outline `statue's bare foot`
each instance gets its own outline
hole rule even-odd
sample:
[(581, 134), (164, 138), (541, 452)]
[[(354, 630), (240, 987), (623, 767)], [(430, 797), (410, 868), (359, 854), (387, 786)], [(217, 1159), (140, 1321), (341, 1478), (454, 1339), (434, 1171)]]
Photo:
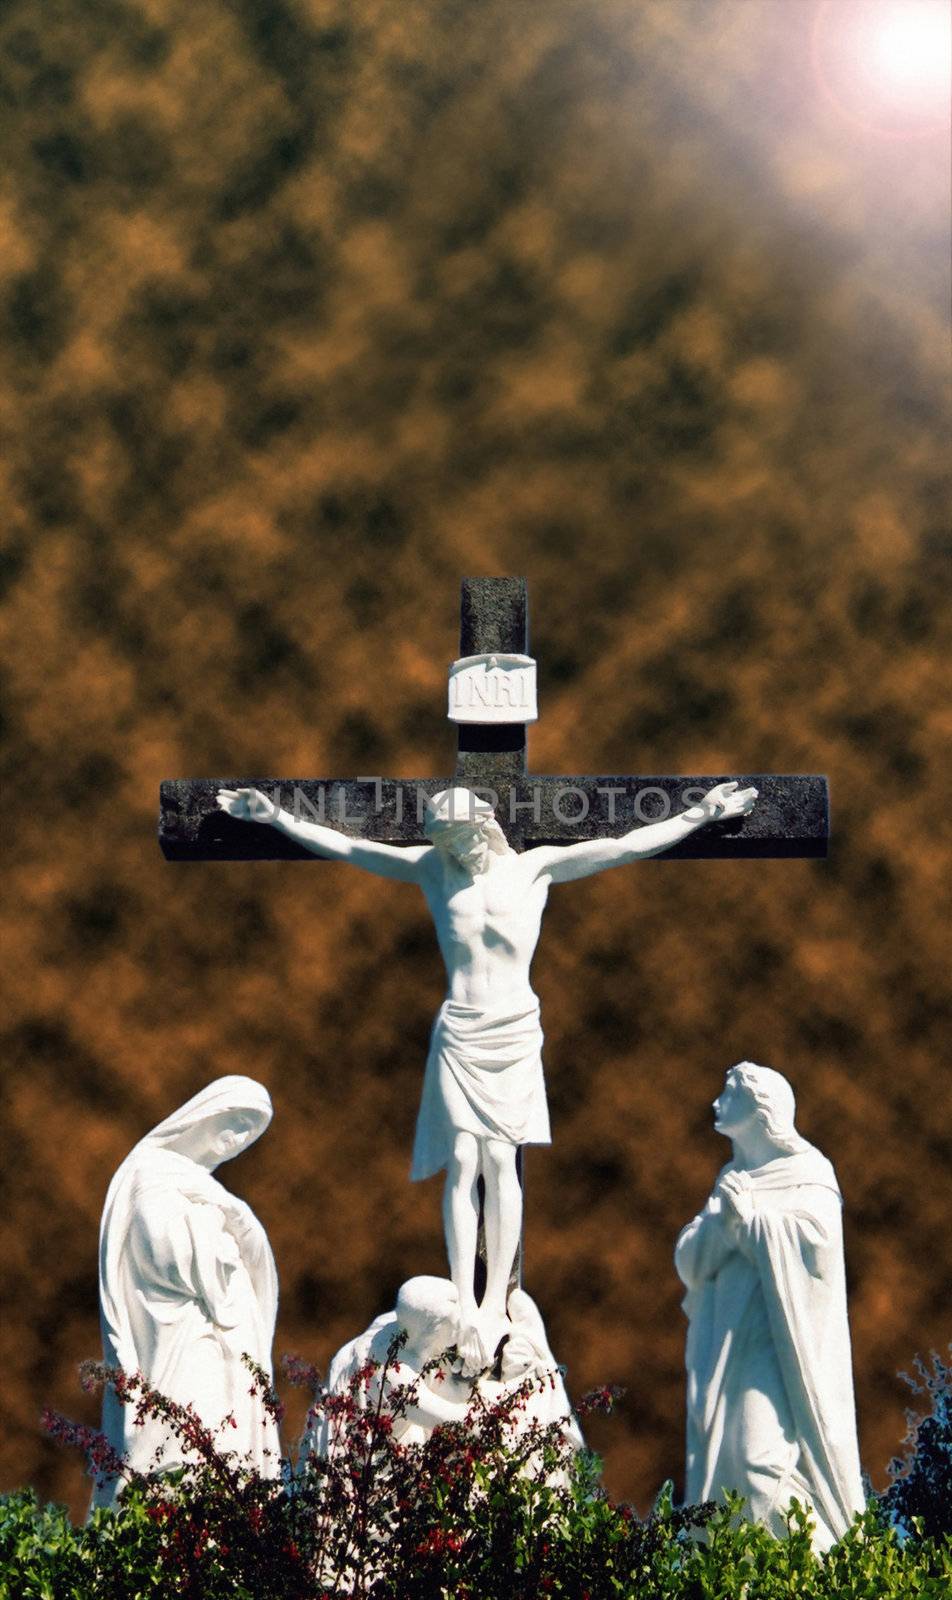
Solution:
[(487, 1312), (481, 1309), (480, 1320), (484, 1343), (489, 1353), (489, 1365), (494, 1364), (501, 1344), (512, 1332), (512, 1325), (506, 1312)]
[(474, 1318), (461, 1326), (458, 1333), (456, 1344), (459, 1361), (459, 1370), (463, 1376), (469, 1378), (476, 1377), (490, 1365), (491, 1361), (486, 1350), (478, 1320)]
[(463, 1376), (474, 1377), (494, 1366), (499, 1343), (512, 1331), (507, 1315), (490, 1313), (480, 1310), (461, 1327), (457, 1340), (457, 1349), (461, 1364), (460, 1369)]

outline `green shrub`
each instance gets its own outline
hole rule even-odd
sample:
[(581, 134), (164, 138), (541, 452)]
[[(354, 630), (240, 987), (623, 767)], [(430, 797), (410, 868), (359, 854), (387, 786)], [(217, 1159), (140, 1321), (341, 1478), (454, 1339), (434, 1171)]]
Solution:
[[(485, 1524), (476, 1514), (468, 1522), (432, 1528), (424, 1551), (405, 1545), (346, 1583), (309, 1571), (305, 1545), (296, 1564), (288, 1563), (289, 1507), (268, 1522), (254, 1557), (198, 1541), (189, 1548), (168, 1537), (171, 1519), (158, 1525), (134, 1493), (117, 1512), (97, 1512), (86, 1528), (73, 1530), (63, 1510), (40, 1506), (29, 1492), (0, 1499), (0, 1592), (6, 1600), (148, 1600), (152, 1597), (203, 1596), (210, 1600), (287, 1600), (356, 1593), (382, 1600), (522, 1600), (526, 1597), (559, 1596), (580, 1600), (784, 1600), (948, 1600), (952, 1590), (952, 1542), (900, 1540), (893, 1529), (883, 1529), (872, 1507), (834, 1549), (821, 1558), (811, 1552), (807, 1514), (793, 1510), (790, 1537), (782, 1541), (720, 1508), (707, 1524), (707, 1544), (687, 1537), (684, 1516), (663, 1499), (647, 1522), (639, 1523), (583, 1487), (584, 1478), (553, 1519), (526, 1487), (497, 1492)], [(179, 1532), (189, 1539), (219, 1519), (196, 1496), (181, 1496)]]
[[(344, 1396), (321, 1395), (317, 1404), (334, 1422), (340, 1444), (329, 1461), (310, 1456), (275, 1480), (262, 1480), (204, 1428), (191, 1408), (175, 1406), (134, 1375), (102, 1373), (144, 1417), (160, 1416), (188, 1447), (194, 1466), (151, 1478), (130, 1473), (89, 1430), (52, 1418), (52, 1431), (89, 1449), (98, 1471), (120, 1469), (126, 1481), (118, 1510), (98, 1510), (83, 1529), (73, 1529), (65, 1512), (23, 1492), (0, 1499), (0, 1597), (4, 1600), (320, 1600), (350, 1594), (376, 1600), (536, 1600), (546, 1595), (578, 1600), (875, 1600), (951, 1600), (952, 1542), (948, 1524), (948, 1453), (934, 1447), (947, 1421), (948, 1371), (938, 1364), (930, 1386), (940, 1434), (917, 1419), (904, 1475), (826, 1556), (813, 1553), (807, 1511), (792, 1506), (785, 1540), (743, 1520), (742, 1502), (675, 1509), (668, 1484), (649, 1518), (610, 1501), (600, 1486), (600, 1462), (588, 1452), (574, 1455), (558, 1427), (525, 1422), (532, 1384), (490, 1407), (474, 1395), (466, 1423), (440, 1427), (425, 1444), (401, 1446), (392, 1424), (415, 1401), (416, 1385), (386, 1387), (371, 1366), (358, 1373)], [(903, 1520), (892, 1497), (902, 1484), (929, 1487), (924, 1504), (938, 1507), (945, 1470), (945, 1528), (928, 1529), (913, 1511)], [(278, 1405), (261, 1372), (253, 1372), (269, 1406)], [(607, 1389), (589, 1403), (611, 1408)]]

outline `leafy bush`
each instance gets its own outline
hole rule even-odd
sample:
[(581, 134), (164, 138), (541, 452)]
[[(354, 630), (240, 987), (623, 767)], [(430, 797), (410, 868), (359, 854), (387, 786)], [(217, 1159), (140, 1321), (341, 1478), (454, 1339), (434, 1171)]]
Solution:
[(931, 1411), (927, 1416), (907, 1410), (906, 1454), (890, 1462), (889, 1469), (894, 1481), (882, 1498), (883, 1510), (907, 1533), (917, 1529), (934, 1539), (952, 1533), (952, 1367), (945, 1365), (937, 1353), (932, 1351), (932, 1371), (919, 1356), (914, 1363), (920, 1381), (908, 1374), (901, 1374), (914, 1393), (931, 1399)]
[[(135, 1376), (99, 1371), (144, 1418), (159, 1417), (189, 1450), (190, 1467), (151, 1477), (131, 1473), (91, 1431), (51, 1416), (49, 1426), (61, 1439), (84, 1446), (98, 1471), (120, 1471), (126, 1482), (118, 1510), (97, 1510), (84, 1528), (74, 1531), (65, 1512), (23, 1492), (0, 1499), (0, 1597), (4, 1600), (200, 1600), (322, 1600), (351, 1594), (373, 1600), (533, 1600), (548, 1595), (580, 1600), (791, 1600), (948, 1600), (952, 1592), (952, 1536), (915, 1522), (899, 1524), (899, 1508), (889, 1500), (904, 1485), (928, 1485), (928, 1497), (941, 1493), (940, 1470), (948, 1471), (948, 1370), (938, 1365), (927, 1386), (942, 1420), (938, 1436), (917, 1419), (907, 1473), (885, 1496), (886, 1514), (873, 1503), (840, 1543), (824, 1557), (813, 1554), (807, 1511), (792, 1506), (784, 1541), (742, 1519), (742, 1502), (675, 1509), (669, 1484), (648, 1519), (610, 1501), (599, 1485), (599, 1461), (588, 1452), (574, 1453), (558, 1426), (529, 1421), (535, 1379), (492, 1406), (474, 1392), (465, 1422), (438, 1428), (424, 1444), (401, 1444), (395, 1423), (415, 1403), (417, 1384), (399, 1385), (398, 1340), (381, 1374), (368, 1365), (341, 1396), (320, 1395), (316, 1408), (334, 1425), (335, 1445), (329, 1460), (310, 1455), (272, 1480), (261, 1479), (223, 1445), (228, 1420), (217, 1436), (205, 1429), (191, 1408), (176, 1406)], [(276, 1416), (279, 1404), (260, 1370), (251, 1376)], [(580, 1409), (611, 1409), (612, 1393), (603, 1389)]]

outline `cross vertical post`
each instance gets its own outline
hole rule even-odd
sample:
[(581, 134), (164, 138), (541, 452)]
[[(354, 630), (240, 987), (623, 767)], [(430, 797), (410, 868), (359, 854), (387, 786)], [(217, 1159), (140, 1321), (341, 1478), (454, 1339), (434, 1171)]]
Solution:
[[(461, 594), (460, 657), (464, 658), (492, 653), (528, 655), (528, 607), (527, 584), (525, 578), (463, 578)], [(456, 776), (464, 785), (487, 786), (495, 779), (510, 782), (527, 774), (527, 723), (459, 723)]]

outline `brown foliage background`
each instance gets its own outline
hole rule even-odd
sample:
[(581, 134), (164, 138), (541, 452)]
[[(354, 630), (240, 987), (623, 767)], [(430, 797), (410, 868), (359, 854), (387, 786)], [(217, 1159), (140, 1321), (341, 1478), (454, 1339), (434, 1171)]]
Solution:
[(97, 1350), (96, 1229), (108, 1177), (140, 1133), (214, 1076), (240, 1068), (268, 1083), (278, 1108), (268, 1137), (225, 1173), (268, 1226), (284, 1294), (276, 1344), (323, 1362), (416, 1272), (443, 1270), (437, 1182), (410, 1187), (406, 1173), (429, 1025), (442, 980), (423, 905), (411, 892), (323, 864), (167, 866), (153, 838), (159, 778), (229, 772), (448, 774), (455, 744), (443, 714), (462, 573), (528, 573), (543, 711), (529, 753), (535, 771), (828, 771), (836, 837), (828, 863), (653, 863), (554, 892), (537, 962), (556, 1143), (529, 1159), (527, 1274), (574, 1390), (616, 1379), (629, 1386), (623, 1417), (597, 1432), (612, 1490), (645, 1505), (664, 1476), (681, 1474), (683, 1324), (670, 1249), (725, 1156), (708, 1111), (726, 1065), (748, 1053), (787, 1072), (798, 1091), (801, 1128), (834, 1158), (844, 1190), (862, 1454), (877, 1483), (901, 1433), (906, 1393), (895, 1370), (948, 1338), (950, 1100), (945, 1062), (949, 866), (938, 841), (948, 802), (946, 515), (948, 160), (945, 135), (895, 140), (845, 119), (816, 86), (807, 0), (549, 0), (11, 0), (0, 24), (6, 130), (0, 192), (5, 357), (3, 486), (8, 838), (4, 1100), (9, 1154), (2, 1251), (8, 1282), (2, 1482), (85, 1503), (80, 1468), (40, 1438), (42, 1403), (82, 1413), (75, 1364)]

